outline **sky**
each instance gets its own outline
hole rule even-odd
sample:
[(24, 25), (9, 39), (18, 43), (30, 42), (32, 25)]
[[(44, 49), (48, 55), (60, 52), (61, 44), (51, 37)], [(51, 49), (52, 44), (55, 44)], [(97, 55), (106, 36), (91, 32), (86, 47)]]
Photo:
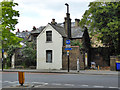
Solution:
[(14, 9), (19, 11), (20, 15), (21, 16), (17, 18), (19, 23), (17, 24), (15, 28), (18, 29), (18, 27), (20, 31), (26, 30), (31, 31), (34, 25), (37, 28), (41, 27), (39, 26), (44, 26), (51, 22), (53, 18), (54, 18), (57, 23), (63, 23), (64, 21), (64, 17), (66, 17), (67, 7), (66, 8), (65, 3), (68, 3), (69, 4), (69, 8), (70, 16), (72, 20), (73, 23), (77, 17), (77, 19), (81, 19), (83, 14), (84, 14), (84, 13), (88, 8), (89, 3), (95, 0), (15, 0), (13, 1), (19, 4), (19, 5), (14, 8)]

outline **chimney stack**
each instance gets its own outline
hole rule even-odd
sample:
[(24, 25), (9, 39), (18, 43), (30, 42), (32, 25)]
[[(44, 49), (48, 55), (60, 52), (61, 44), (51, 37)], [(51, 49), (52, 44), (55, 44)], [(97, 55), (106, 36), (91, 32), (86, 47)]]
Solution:
[(55, 19), (52, 19), (51, 24), (55, 24), (53, 25), (57, 24), (55, 21)]
[(36, 30), (36, 28), (37, 27), (33, 26), (33, 30)]
[(79, 25), (80, 19), (75, 19), (75, 27), (78, 27)]
[(17, 32), (20, 32), (18, 27)]
[[(71, 18), (70, 18), (70, 14), (68, 13), (66, 14), (66, 17), (64, 18), (65, 21), (64, 22), (65, 33), (68, 35), (69, 38), (71, 38)], [(68, 19), (69, 21), (67, 23), (67, 16), (68, 16)], [(68, 29), (69, 29), (69, 32), (68, 32)], [(70, 24), (68, 25), (68, 24)], [(68, 15), (67, 14), (68, 14)], [(69, 23), (68, 23), (69, 22)]]

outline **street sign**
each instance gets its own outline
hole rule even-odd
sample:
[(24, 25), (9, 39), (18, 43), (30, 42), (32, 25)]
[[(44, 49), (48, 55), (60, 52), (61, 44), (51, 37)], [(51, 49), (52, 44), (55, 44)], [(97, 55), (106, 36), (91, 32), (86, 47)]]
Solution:
[(70, 45), (66, 45), (66, 48), (70, 48), (72, 46)]
[(70, 44), (70, 40), (66, 40), (66, 44)]
[(65, 50), (72, 50), (72, 48), (65, 48)]
[(2, 49), (2, 53), (4, 53), (4, 49)]
[(7, 52), (4, 52), (4, 56), (6, 59), (8, 55)]
[(69, 50), (67, 50), (67, 55), (69, 55)]

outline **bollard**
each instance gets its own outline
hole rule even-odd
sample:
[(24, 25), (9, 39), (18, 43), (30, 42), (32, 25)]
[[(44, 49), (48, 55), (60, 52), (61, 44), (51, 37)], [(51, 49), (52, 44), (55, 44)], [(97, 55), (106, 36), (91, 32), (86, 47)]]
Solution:
[(78, 73), (80, 69), (79, 60), (79, 56), (77, 59), (77, 71)]
[(18, 75), (19, 79), (18, 77), (19, 80), (19, 85), (20, 83), (22, 87), (25, 81), (25, 79), (24, 72), (18, 72), (19, 77)]
[(98, 66), (98, 71), (99, 69), (99, 64)]

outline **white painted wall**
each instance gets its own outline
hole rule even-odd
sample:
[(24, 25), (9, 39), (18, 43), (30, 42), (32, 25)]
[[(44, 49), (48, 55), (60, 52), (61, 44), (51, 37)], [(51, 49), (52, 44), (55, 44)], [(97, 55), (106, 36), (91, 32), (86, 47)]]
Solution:
[[(44, 30), (38, 35), (37, 40), (37, 69), (61, 69), (62, 67), (62, 45), (63, 39), (61, 35), (50, 25), (48, 24)], [(46, 63), (46, 50), (52, 50), (52, 63)], [(46, 31), (52, 31), (52, 43), (46, 43)]]

